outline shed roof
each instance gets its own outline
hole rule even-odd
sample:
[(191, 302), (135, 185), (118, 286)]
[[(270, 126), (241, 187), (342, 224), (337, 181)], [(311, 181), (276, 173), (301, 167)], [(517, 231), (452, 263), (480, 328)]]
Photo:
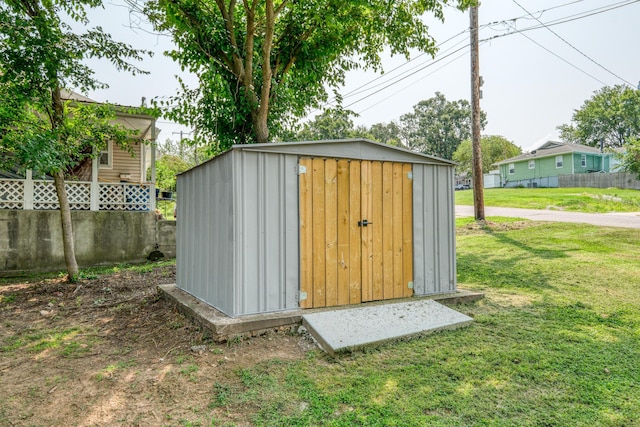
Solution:
[(601, 154), (601, 152), (598, 148), (577, 144), (567, 143), (555, 141), (548, 141), (537, 149), (530, 152), (494, 163), (494, 165), (501, 165), (521, 161), (525, 161), (570, 153), (595, 154)]
[(246, 151), (285, 154), (292, 154), (301, 156), (341, 158), (349, 159), (427, 164), (449, 166), (456, 166), (455, 162), (437, 157), (411, 151), (406, 149), (364, 139), (342, 139), (337, 140), (302, 141), (298, 142), (277, 142), (258, 144), (250, 144), (234, 145), (227, 151), (217, 156), (219, 157), (233, 151)]

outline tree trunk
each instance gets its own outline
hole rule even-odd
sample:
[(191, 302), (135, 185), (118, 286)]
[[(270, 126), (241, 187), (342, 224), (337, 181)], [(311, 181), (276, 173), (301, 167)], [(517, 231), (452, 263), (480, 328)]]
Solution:
[[(74, 242), (70, 208), (64, 180), (64, 171), (60, 170), (53, 173), (54, 181), (59, 202), (62, 229), (63, 247), (66, 267), (68, 274), (68, 281), (73, 282), (77, 279), (78, 273), (78, 267), (75, 254)], [(60, 94), (60, 86), (56, 80), (55, 88), (52, 92), (52, 107), (53, 111), (52, 122), (52, 128), (57, 129), (61, 127), (64, 119), (64, 114), (63, 105)]]
[(272, 0), (267, 0), (265, 6), (265, 28), (264, 39), (262, 49), (262, 81), (260, 98), (260, 102), (256, 116), (254, 125), (255, 129), (255, 136), (258, 143), (269, 143), (268, 119), (271, 90), (272, 69), (271, 64), (271, 52), (275, 30), (275, 14), (274, 5)]
[(257, 115), (255, 117), (254, 127), (256, 142), (259, 143), (269, 143), (269, 132), (267, 124), (267, 117), (268, 111), (263, 111), (259, 110)]
[(75, 257), (75, 253), (73, 233), (71, 217), (71, 212), (65, 187), (64, 174), (61, 170), (54, 174), (54, 181), (60, 207), (60, 214), (62, 229), (63, 246), (65, 259), (66, 269), (68, 273), (68, 279), (71, 283), (75, 281), (79, 272), (77, 262)]

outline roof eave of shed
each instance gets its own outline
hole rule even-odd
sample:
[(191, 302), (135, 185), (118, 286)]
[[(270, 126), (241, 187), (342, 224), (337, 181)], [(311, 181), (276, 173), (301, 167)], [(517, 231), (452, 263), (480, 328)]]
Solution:
[[(323, 140), (311, 141), (285, 142), (254, 144), (233, 145), (232, 150), (257, 151), (287, 154), (304, 154), (305, 149), (318, 145), (352, 143), (360, 143), (366, 145), (404, 154), (412, 157), (415, 163), (432, 164), (438, 164), (450, 166), (455, 166), (457, 163), (453, 161), (412, 151), (407, 149), (386, 144), (362, 138), (354, 139)], [(338, 152), (334, 157), (341, 157)], [(350, 158), (353, 156), (341, 156)]]

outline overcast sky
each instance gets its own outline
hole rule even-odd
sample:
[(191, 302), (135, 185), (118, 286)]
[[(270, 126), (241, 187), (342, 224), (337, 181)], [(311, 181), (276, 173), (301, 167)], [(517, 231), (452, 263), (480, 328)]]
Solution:
[[(558, 139), (556, 126), (570, 121), (573, 112), (599, 88), (620, 84), (637, 86), (640, 79), (640, 56), (638, 46), (640, 42), (640, 0), (485, 0), (479, 9), (480, 40), (480, 72), (484, 80), (481, 108), (487, 113), (488, 124), (482, 134), (502, 135), (528, 151), (549, 139)], [(435, 60), (416, 51), (409, 63), (402, 57), (387, 57), (384, 62), (385, 74), (381, 76), (373, 72), (352, 72), (343, 91), (343, 106), (358, 113), (357, 124), (367, 125), (399, 119), (401, 115), (412, 111), (414, 105), (440, 91), (450, 100), (470, 99), (469, 14), (447, 7), (444, 24), (429, 16), (424, 17), (441, 49)], [(105, 62), (93, 62), (98, 78), (109, 84), (111, 88), (88, 94), (92, 99), (127, 105), (139, 105), (143, 96), (147, 98), (170, 96), (176, 93), (177, 84), (174, 76), (181, 73), (179, 67), (161, 53), (171, 48), (170, 38), (131, 29), (129, 12), (120, 0), (114, 0), (90, 14), (91, 26), (101, 26), (117, 40), (128, 42), (135, 47), (156, 51), (155, 57), (143, 61), (142, 67), (150, 71), (150, 75), (133, 76), (116, 72)], [(178, 139), (178, 131), (190, 132), (188, 128), (160, 119), (160, 141), (170, 138)], [(187, 81), (196, 83), (195, 79), (187, 77)]]

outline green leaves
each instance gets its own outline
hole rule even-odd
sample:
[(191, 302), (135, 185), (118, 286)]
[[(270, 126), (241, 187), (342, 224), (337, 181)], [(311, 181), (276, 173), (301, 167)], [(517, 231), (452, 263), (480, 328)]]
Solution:
[[(471, 138), (471, 107), (467, 100), (448, 101), (443, 94), (436, 92), (435, 97), (420, 102), (414, 106), (414, 112), (406, 114), (401, 117), (401, 122), (403, 129), (403, 138), (410, 149), (447, 159), (452, 159), (454, 153), (463, 140)], [(483, 129), (486, 123), (486, 116), (482, 111), (481, 116), (481, 124)]]
[(305, 123), (302, 129), (295, 137), (296, 140), (326, 140), (352, 138), (363, 135), (359, 134), (355, 128), (351, 117), (357, 117), (357, 114), (349, 110), (344, 110), (340, 108), (326, 110), (312, 121)]
[(633, 174), (640, 180), (640, 139), (631, 139), (625, 146), (625, 150), (619, 157), (621, 161), (623, 169)]
[(176, 175), (188, 169), (193, 166), (177, 156), (171, 155), (165, 155), (156, 161), (156, 170), (157, 188), (168, 190), (175, 191), (176, 187)]
[(640, 138), (640, 91), (623, 85), (619, 85), (611, 87), (605, 87), (595, 93), (590, 99), (585, 101), (581, 108), (574, 112), (571, 124), (563, 124), (558, 127), (562, 139), (568, 142), (579, 143), (591, 146), (599, 146), (601, 142), (607, 147), (622, 147), (634, 138)]
[[(253, 2), (239, 2), (227, 0), (155, 0), (147, 3), (145, 11), (158, 31), (170, 31), (179, 49), (168, 54), (184, 68), (198, 74), (199, 86), (195, 89), (182, 86), (182, 92), (169, 107), (168, 117), (200, 130), (202, 136), (223, 150), (237, 143), (268, 142), (263, 139), (265, 125), (271, 139), (281, 137), (295, 120), (305, 116), (309, 109), (321, 105), (328, 97), (327, 90), (341, 85), (347, 71), (359, 68), (381, 69), (380, 52), (387, 46), (393, 54), (408, 55), (411, 48), (435, 54), (435, 42), (428, 34), (423, 14), (430, 13), (442, 20), (442, 6), (447, 0), (409, 0), (394, 2), (386, 0), (322, 0), (289, 1), (257, 0)], [(266, 11), (273, 7), (275, 11), (273, 19)]]
[[(51, 174), (58, 171), (67, 171), (93, 155), (110, 140), (126, 149), (135, 133), (121, 126), (111, 125), (116, 113), (113, 106), (65, 102), (59, 98), (61, 87), (73, 87), (88, 90), (107, 86), (93, 78), (93, 71), (82, 62), (87, 58), (98, 57), (107, 59), (118, 69), (135, 73), (142, 71), (130, 63), (128, 59), (140, 60), (147, 52), (134, 49), (123, 43), (116, 42), (99, 27), (77, 35), (59, 18), (58, 13), (64, 12), (72, 19), (86, 24), (85, 7), (96, 7), (102, 4), (99, 0), (46, 1), (14, 0), (0, 3), (0, 151), (11, 154), (8, 161), (19, 164), (23, 168), (30, 168)], [(157, 117), (157, 111), (145, 108), (144, 113)]]
[[(517, 146), (512, 142), (501, 136), (492, 135), (482, 136), (480, 144), (482, 155), (482, 170), (488, 172), (493, 164), (499, 161), (516, 156), (521, 154), (521, 148)], [(472, 169), (472, 145), (471, 140), (467, 139), (460, 144), (454, 153), (452, 159), (460, 164), (455, 168), (459, 174), (470, 174)]]

